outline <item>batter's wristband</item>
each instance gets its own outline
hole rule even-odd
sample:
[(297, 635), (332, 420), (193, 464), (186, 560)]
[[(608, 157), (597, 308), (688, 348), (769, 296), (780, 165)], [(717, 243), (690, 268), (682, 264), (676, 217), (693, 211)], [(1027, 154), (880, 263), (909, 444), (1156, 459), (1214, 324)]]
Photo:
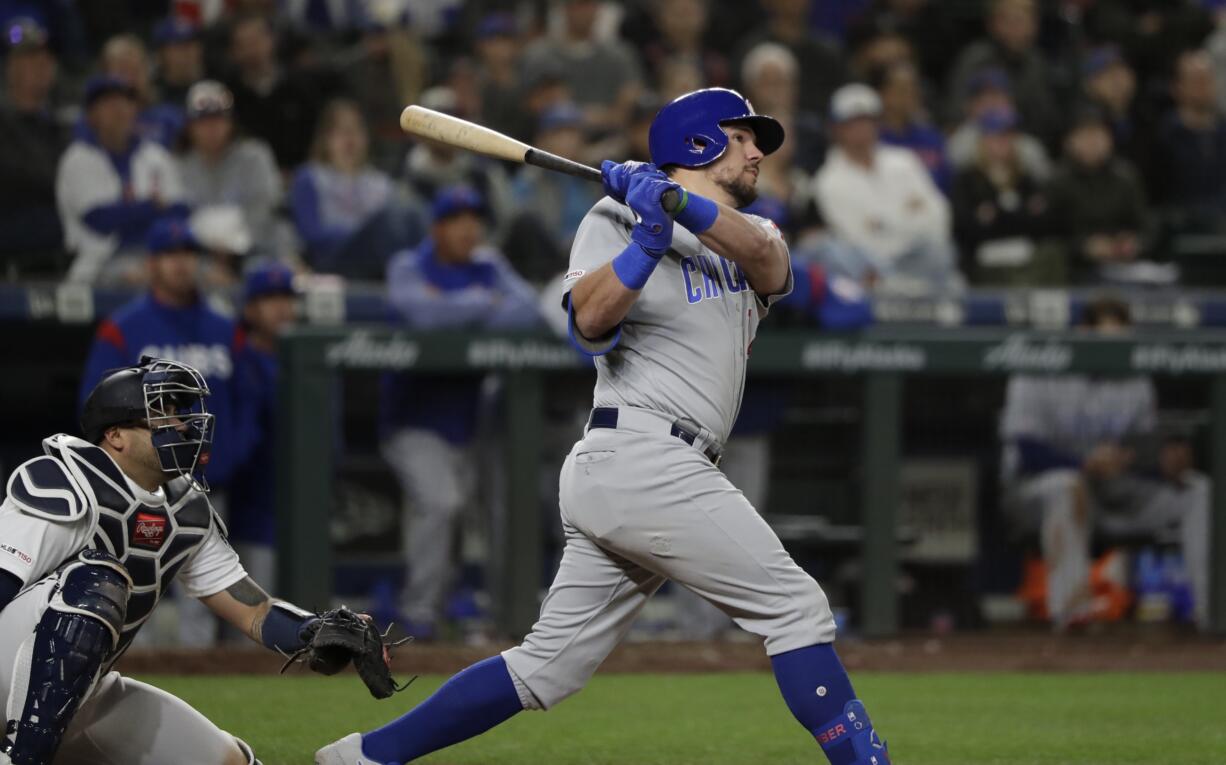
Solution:
[(635, 290), (642, 289), (660, 261), (660, 257), (651, 254), (647, 251), (637, 242), (631, 242), (623, 251), (613, 258), (611, 265), (618, 278), (628, 289)]
[(682, 198), (674, 217), (678, 223), (694, 234), (701, 234), (707, 230), (713, 225), (719, 214), (718, 206), (712, 201), (700, 195), (688, 192), (683, 189)]

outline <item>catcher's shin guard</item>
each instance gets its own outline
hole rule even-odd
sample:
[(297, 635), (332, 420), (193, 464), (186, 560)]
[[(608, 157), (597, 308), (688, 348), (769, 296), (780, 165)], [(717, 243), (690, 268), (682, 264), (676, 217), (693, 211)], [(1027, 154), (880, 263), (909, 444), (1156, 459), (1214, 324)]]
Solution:
[(819, 744), (824, 751), (834, 746), (850, 741), (856, 757), (853, 765), (891, 765), (886, 744), (876, 733), (862, 702), (853, 698), (844, 707), (843, 714), (821, 726), (815, 735)]
[(56, 585), (47, 607), (33, 633), (18, 649), (8, 701), (5, 727), (0, 753), (15, 765), (44, 765), (51, 762), (79, 705), (95, 683), (103, 663), (117, 645), (132, 585), (129, 574), (115, 558), (102, 551), (86, 550), (58, 570)]

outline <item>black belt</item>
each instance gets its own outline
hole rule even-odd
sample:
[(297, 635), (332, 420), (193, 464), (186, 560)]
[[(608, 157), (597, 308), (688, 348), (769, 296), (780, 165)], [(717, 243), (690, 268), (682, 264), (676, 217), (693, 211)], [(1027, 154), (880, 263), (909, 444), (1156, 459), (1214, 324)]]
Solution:
[[(605, 428), (616, 429), (618, 425), (618, 407), (597, 407), (592, 409), (588, 422), (588, 428)], [(675, 422), (670, 427), (670, 435), (678, 438), (689, 445), (693, 446), (698, 437), (697, 433)], [(721, 457), (721, 451), (716, 445), (709, 445), (702, 453), (714, 464), (718, 467)]]

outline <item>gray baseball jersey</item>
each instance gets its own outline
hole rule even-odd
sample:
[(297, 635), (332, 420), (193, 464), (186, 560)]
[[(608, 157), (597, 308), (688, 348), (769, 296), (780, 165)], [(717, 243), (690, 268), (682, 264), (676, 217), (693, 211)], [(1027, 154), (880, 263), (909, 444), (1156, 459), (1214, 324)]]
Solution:
[[(720, 608), (746, 630), (762, 637), (768, 654), (774, 655), (834, 639), (835, 627), (827, 598), (815, 581), (792, 560), (769, 525), (702, 451), (669, 434), (676, 421), (703, 428), (721, 444), (728, 436), (739, 409), (750, 347), (760, 320), (775, 297), (756, 297), (740, 269), (708, 248), (685, 229), (676, 226), (671, 250), (665, 255), (615, 335), (584, 344), (590, 352), (608, 351), (596, 359), (595, 405), (619, 408), (616, 428), (589, 428), (567, 457), (560, 474), (559, 505), (567, 541), (562, 560), (538, 621), (521, 645), (503, 654), (525, 708), (548, 708), (580, 689), (620, 640), (653, 592), (670, 579)], [(574, 241), (566, 289), (626, 248), (634, 221), (630, 209), (606, 197), (587, 214)], [(771, 222), (754, 219), (774, 236), (780, 236)]]
[[(674, 224), (673, 245), (645, 286), (622, 325), (616, 347), (596, 359), (597, 379), (594, 395), (594, 406), (637, 406), (687, 420), (709, 430), (721, 444), (726, 441), (739, 410), (749, 353), (759, 322), (773, 302), (792, 291), (791, 273), (783, 292), (763, 298), (751, 289), (740, 267), (713, 252), (682, 226)], [(564, 287), (568, 292), (585, 274), (604, 265), (627, 246), (634, 221), (631, 209), (605, 196), (586, 216), (576, 234)], [(749, 216), (776, 238), (782, 238), (775, 224), (764, 218)], [(595, 344), (590, 350), (604, 350)]]

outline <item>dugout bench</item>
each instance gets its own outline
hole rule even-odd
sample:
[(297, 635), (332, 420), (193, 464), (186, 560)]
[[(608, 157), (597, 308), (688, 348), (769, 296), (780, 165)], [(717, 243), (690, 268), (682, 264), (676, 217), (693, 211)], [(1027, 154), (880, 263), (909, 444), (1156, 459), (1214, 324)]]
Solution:
[[(1210, 592), (1210, 631), (1226, 636), (1226, 330), (1139, 330), (1127, 338), (1099, 338), (1077, 333), (975, 327), (952, 330), (879, 326), (855, 334), (833, 335), (801, 330), (764, 331), (755, 342), (750, 369), (777, 377), (858, 375), (864, 388), (860, 473), (868, 479), (859, 481), (864, 576), (859, 611), (863, 634), (876, 638), (896, 634), (900, 618), (895, 584), (899, 559), (896, 518), (900, 497), (902, 390), (907, 376), (949, 373), (963, 375), (1058, 374), (1074, 372), (1195, 376), (1207, 379), (1211, 413), (1209, 471), (1214, 483)], [(563, 342), (545, 334), (477, 335), (458, 333), (414, 334), (383, 326), (300, 327), (282, 342), (278, 474), (279, 590), (294, 602), (323, 607), (331, 598), (332, 548), (327, 530), (333, 501), (334, 377), (339, 372), (419, 371), (424, 374), (465, 371), (500, 371), (504, 376), (508, 508), (498, 569), (489, 579), (499, 628), (510, 635), (525, 634), (537, 618), (541, 551), (537, 461), (542, 434), (541, 412), (550, 371), (582, 369), (589, 362)]]

